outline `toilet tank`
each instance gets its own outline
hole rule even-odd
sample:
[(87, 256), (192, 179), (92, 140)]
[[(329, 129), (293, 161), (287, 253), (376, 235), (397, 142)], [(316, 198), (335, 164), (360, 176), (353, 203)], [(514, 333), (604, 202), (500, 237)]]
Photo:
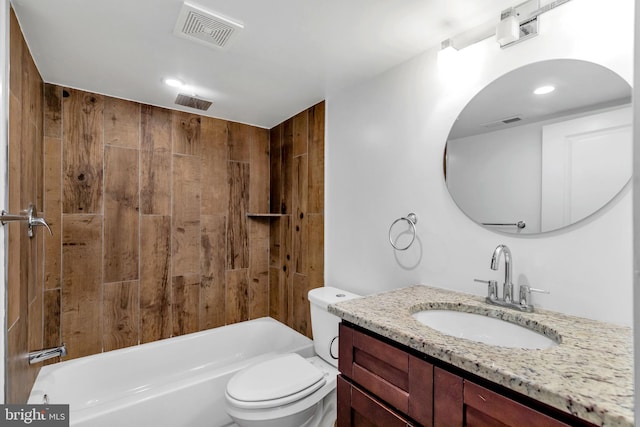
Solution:
[(316, 354), (329, 363), (337, 367), (338, 349), (338, 326), (341, 319), (327, 311), (328, 305), (360, 297), (360, 296), (347, 291), (331, 287), (323, 287), (310, 290), (308, 294), (308, 298), (310, 302), (310, 310), (312, 330), (315, 350)]

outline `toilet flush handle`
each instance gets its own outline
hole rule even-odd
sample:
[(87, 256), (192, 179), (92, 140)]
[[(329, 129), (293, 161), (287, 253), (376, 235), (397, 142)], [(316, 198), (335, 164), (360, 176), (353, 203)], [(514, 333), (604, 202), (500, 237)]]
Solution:
[(339, 337), (340, 336), (335, 336), (331, 341), (330, 345), (329, 346), (329, 353), (331, 357), (335, 360), (338, 360), (338, 356), (333, 354), (333, 345)]

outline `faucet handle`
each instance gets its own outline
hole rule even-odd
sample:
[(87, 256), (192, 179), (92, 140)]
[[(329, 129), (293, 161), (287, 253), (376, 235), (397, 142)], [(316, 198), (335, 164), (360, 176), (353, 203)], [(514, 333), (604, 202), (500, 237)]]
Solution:
[(493, 300), (497, 299), (497, 287), (498, 285), (496, 280), (487, 280), (489, 281), (478, 279), (474, 279), (474, 282), (483, 283), (488, 285), (488, 293), (487, 298), (491, 300)]
[(28, 235), (30, 238), (35, 236), (34, 235), (33, 227), (38, 226), (42, 226), (46, 227), (50, 234), (53, 235), (52, 231), (47, 221), (43, 218), (37, 217), (37, 212), (36, 207), (32, 204), (30, 204), (27, 211), (27, 219), (26, 217), (28, 228)]
[(36, 217), (31, 217), (29, 220), (28, 224), (29, 230), (29, 236), (33, 238), (33, 227), (36, 226), (43, 226), (49, 231), (50, 235), (53, 235), (52, 231), (49, 225), (45, 219), (44, 218)]
[(522, 306), (526, 306), (530, 305), (531, 292), (550, 294), (550, 291), (531, 287), (527, 285), (520, 285), (519, 290), (519, 301)]

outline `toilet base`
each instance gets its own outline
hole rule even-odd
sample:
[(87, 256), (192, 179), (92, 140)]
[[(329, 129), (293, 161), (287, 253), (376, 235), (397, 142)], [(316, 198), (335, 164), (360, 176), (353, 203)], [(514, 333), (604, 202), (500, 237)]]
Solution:
[(336, 390), (334, 389), (315, 405), (300, 412), (283, 417), (276, 417), (272, 419), (267, 419), (256, 417), (256, 420), (244, 413), (239, 418), (234, 416), (233, 410), (228, 412), (231, 417), (235, 422), (234, 426), (243, 427), (333, 427), (337, 416)]
[(313, 426), (309, 423), (315, 416), (317, 406), (321, 405), (321, 401), (318, 404), (301, 412), (281, 418), (275, 418), (270, 420), (264, 419), (258, 419), (252, 420), (245, 416), (241, 419), (237, 418), (230, 412), (228, 412), (232, 419), (241, 427), (309, 427)]

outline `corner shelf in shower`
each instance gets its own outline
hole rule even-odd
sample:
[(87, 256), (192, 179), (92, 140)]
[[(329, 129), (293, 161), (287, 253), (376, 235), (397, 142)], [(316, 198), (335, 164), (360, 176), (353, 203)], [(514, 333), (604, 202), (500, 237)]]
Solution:
[(290, 214), (270, 213), (253, 213), (247, 212), (246, 215), (249, 218), (259, 219), (264, 218), (278, 218), (288, 216), (290, 216)]

